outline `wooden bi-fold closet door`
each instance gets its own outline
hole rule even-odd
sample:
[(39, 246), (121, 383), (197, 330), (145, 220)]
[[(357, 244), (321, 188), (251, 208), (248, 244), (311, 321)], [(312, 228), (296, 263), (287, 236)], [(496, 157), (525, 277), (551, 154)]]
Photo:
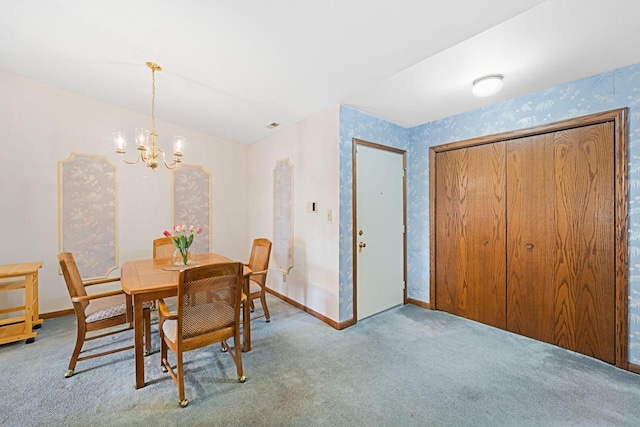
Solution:
[(506, 325), (505, 301), (506, 297), (506, 227), (505, 193), (506, 189), (505, 172), (505, 142), (490, 144), (438, 153), (438, 171), (436, 183), (438, 201), (436, 205), (438, 225), (436, 235), (436, 264), (444, 268), (436, 268), (437, 282), (437, 309), (504, 329)]
[(614, 171), (613, 124), (608, 122), (513, 140), (507, 146), (507, 330), (610, 362), (615, 363), (615, 324)]
[(615, 110), (534, 129), (517, 131), (431, 148), (431, 196), (432, 274), (431, 285), (432, 307), (584, 354), (627, 368), (627, 231), (625, 110)]

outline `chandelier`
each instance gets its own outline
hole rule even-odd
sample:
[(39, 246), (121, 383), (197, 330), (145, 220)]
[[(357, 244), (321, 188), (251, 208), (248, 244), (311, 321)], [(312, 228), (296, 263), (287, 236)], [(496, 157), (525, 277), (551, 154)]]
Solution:
[(165, 156), (164, 150), (156, 147), (156, 137), (158, 136), (155, 132), (155, 72), (163, 70), (160, 66), (152, 62), (146, 62), (146, 66), (150, 68), (152, 73), (152, 88), (151, 111), (152, 125), (151, 130), (140, 128), (135, 128), (135, 139), (138, 151), (138, 157), (133, 161), (126, 160), (124, 156), (126, 152), (126, 140), (122, 132), (115, 132), (113, 134), (116, 153), (120, 154), (123, 161), (128, 164), (134, 164), (140, 161), (144, 162), (146, 166), (150, 168), (154, 171), (161, 160), (168, 169), (172, 169), (180, 164), (185, 144), (185, 138), (181, 136), (173, 136), (173, 154), (174, 158), (172, 163), (167, 163)]

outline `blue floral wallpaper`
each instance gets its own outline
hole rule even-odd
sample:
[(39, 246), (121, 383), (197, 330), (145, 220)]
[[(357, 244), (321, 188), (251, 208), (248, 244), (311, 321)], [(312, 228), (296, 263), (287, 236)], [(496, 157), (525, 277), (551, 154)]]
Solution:
[(340, 218), (339, 281), (339, 322), (353, 318), (353, 239), (352, 232), (353, 218), (352, 199), (353, 195), (352, 164), (352, 139), (356, 138), (392, 147), (406, 150), (411, 137), (409, 129), (379, 119), (346, 106), (340, 106)]
[(340, 187), (340, 321), (348, 319), (352, 316), (352, 283), (351, 202), (352, 192), (351, 169), (351, 138), (355, 137), (407, 150), (407, 179), (408, 297), (429, 302), (429, 147), (485, 135), (543, 124), (622, 107), (629, 107), (628, 139), (629, 145), (629, 297), (629, 362), (640, 365), (640, 64), (636, 64), (509, 100), (479, 109), (407, 129), (392, 124), (345, 106), (341, 107), (340, 118)]

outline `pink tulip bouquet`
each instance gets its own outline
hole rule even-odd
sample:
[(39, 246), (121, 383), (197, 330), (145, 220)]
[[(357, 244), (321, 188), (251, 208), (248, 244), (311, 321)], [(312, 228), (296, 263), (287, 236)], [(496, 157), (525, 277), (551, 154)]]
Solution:
[(178, 224), (173, 227), (172, 233), (166, 230), (162, 233), (167, 237), (171, 237), (172, 241), (181, 254), (184, 265), (188, 264), (189, 249), (194, 240), (194, 236), (203, 232), (202, 227), (195, 228), (195, 226), (191, 225), (187, 228), (185, 224)]

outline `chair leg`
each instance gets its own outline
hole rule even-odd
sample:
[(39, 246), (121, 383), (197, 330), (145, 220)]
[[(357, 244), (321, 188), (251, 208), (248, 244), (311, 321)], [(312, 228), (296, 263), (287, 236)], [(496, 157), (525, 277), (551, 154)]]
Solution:
[(145, 346), (144, 354), (145, 356), (150, 354), (151, 350), (151, 309), (144, 309), (143, 312), (144, 324)]
[(265, 314), (266, 322), (270, 322), (270, 315), (266, 302), (266, 297), (265, 295), (266, 293), (263, 286), (260, 296), (260, 298), (263, 310)]
[(178, 383), (179, 405), (182, 407), (186, 407), (189, 402), (185, 397), (184, 377), (183, 358), (183, 354), (180, 350), (176, 353), (177, 365), (177, 375)]
[(78, 323), (77, 332), (76, 344), (69, 363), (68, 368), (64, 376), (68, 378), (74, 375), (74, 371), (77, 361), (82, 349), (85, 340), (86, 334), (86, 328), (84, 324)]
[(160, 354), (161, 370), (164, 372), (168, 372), (168, 367), (164, 365), (164, 360), (167, 360), (167, 344), (164, 338), (164, 334), (162, 329), (162, 325), (159, 326), (160, 344)]
[(241, 357), (242, 352), (240, 344), (240, 337), (239, 328), (236, 328), (236, 332), (234, 336), (234, 351), (230, 353), (236, 365), (238, 381), (242, 383), (246, 382), (246, 378), (243, 373), (242, 356)]
[(251, 298), (249, 305), (251, 313), (252, 312), (256, 311), (255, 310), (255, 306), (253, 301)]

